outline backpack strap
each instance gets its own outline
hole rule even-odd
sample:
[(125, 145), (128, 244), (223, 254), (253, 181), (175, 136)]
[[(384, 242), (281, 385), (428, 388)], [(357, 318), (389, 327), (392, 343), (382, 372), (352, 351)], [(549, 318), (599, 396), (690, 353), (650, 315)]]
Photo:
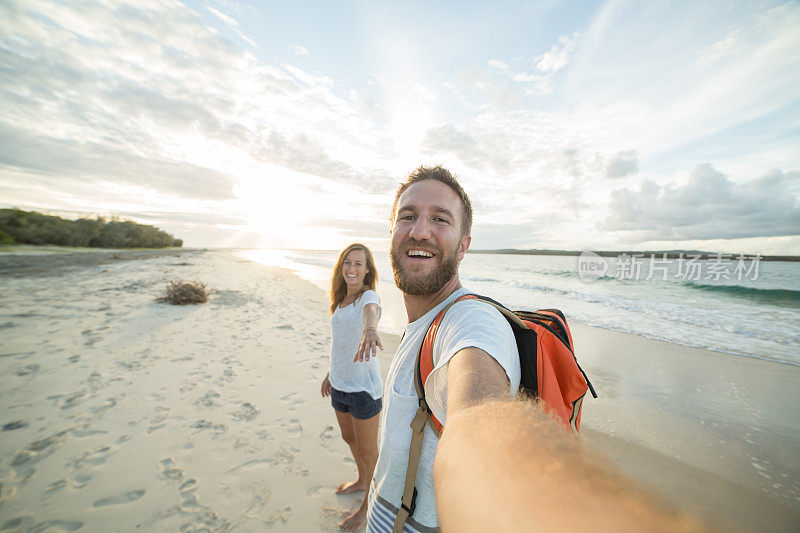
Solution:
[(473, 294), (466, 294), (454, 300), (445, 306), (437, 315), (429, 327), (416, 358), (414, 376), (415, 387), (419, 401), (419, 406), (414, 418), (411, 423), (412, 436), (405, 482), (401, 505), (394, 524), (393, 533), (402, 533), (404, 524), (413, 513), (416, 505), (417, 490), (415, 484), (420, 458), (425, 425), (429, 425), (437, 438), (441, 437), (443, 426), (431, 411), (426, 401), (424, 385), (433, 369), (433, 348), (437, 332), (446, 313), (456, 302), (475, 299), (487, 302), (497, 308), (502, 314), (526, 329), (525, 323), (510, 311), (495, 301)]
[(414, 512), (416, 505), (417, 490), (415, 484), (421, 453), (425, 425), (429, 419), (430, 411), (424, 399), (420, 398), (418, 408), (414, 418), (411, 423), (412, 435), (405, 484), (400, 507), (397, 514), (393, 529), (393, 533), (402, 533), (404, 525), (407, 520)]
[[(419, 398), (425, 399), (425, 384), (434, 367), (433, 362), (433, 351), (436, 335), (446, 313), (452, 306), (461, 301), (468, 300), (478, 300), (493, 306), (511, 322), (523, 329), (529, 329), (526, 323), (511, 311), (497, 302), (489, 298), (475, 294), (466, 294), (452, 301), (439, 312), (431, 324), (421, 345), (415, 364), (414, 382), (416, 391)], [(431, 412), (429, 423), (437, 437), (441, 436), (443, 426)]]

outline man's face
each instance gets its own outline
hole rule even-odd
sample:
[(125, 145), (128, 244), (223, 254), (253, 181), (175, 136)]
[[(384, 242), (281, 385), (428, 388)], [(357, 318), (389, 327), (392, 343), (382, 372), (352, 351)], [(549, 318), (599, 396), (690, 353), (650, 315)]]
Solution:
[(450, 279), (457, 275), (458, 264), (469, 246), (471, 238), (462, 234), (463, 207), (457, 194), (449, 186), (434, 180), (423, 180), (408, 187), (399, 198), (391, 237), (391, 259), (396, 285), (406, 294), (417, 296), (436, 294)]

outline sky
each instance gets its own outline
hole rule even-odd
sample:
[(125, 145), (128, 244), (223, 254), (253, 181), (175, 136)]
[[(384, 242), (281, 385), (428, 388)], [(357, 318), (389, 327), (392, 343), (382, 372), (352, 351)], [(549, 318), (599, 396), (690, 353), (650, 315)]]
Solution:
[(663, 1), (511, 2), (241, 2), (232, 0), (69, 2), (3, 0), (0, 4), (0, 205), (67, 216), (118, 216), (158, 226), (193, 247), (247, 247), (339, 249), (356, 240), (385, 251), (388, 245), (390, 208), (397, 185), (417, 166), (441, 164), (457, 175), (475, 207), (472, 248), (687, 249), (756, 254), (800, 254), (800, 2)]

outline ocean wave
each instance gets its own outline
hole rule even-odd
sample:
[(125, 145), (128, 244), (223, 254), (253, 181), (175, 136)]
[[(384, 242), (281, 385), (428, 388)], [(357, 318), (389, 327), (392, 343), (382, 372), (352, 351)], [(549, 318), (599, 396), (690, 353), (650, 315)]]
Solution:
[(485, 282), (490, 282), (503, 283), (498, 280), (494, 278), (490, 278), (478, 276), (467, 276), (463, 279), (470, 281)]
[(685, 337), (678, 338), (651, 331), (643, 330), (638, 330), (634, 328), (627, 328), (619, 324), (612, 324), (596, 319), (590, 319), (574, 318), (576, 322), (592, 327), (596, 327), (628, 334), (638, 335), (655, 340), (694, 348), (698, 348), (731, 355), (763, 360), (771, 362), (796, 366), (800, 366), (800, 362), (791, 358), (791, 355), (756, 353), (750, 353), (739, 350), (729, 346), (723, 346), (712, 343), (703, 342), (699, 339), (688, 339)]
[[(638, 323), (643, 317), (672, 324), (677, 328), (688, 327), (723, 333), (733, 334), (756, 340), (771, 340), (781, 343), (795, 343), (798, 339), (796, 330), (772, 329), (772, 324), (748, 321), (743, 323), (730, 321), (727, 310), (718, 309), (687, 307), (680, 303), (637, 298), (618, 294), (613, 295), (592, 293), (571, 289), (564, 289), (522, 281), (513, 280), (502, 284), (507, 287), (563, 298), (595, 306), (601, 306), (614, 313), (625, 312), (628, 320)], [(516, 301), (520, 309), (536, 310), (522, 302), (528, 299), (523, 297)], [(641, 328), (637, 328), (637, 332), (642, 334)], [(538, 299), (532, 296), (531, 301)]]
[(716, 285), (697, 283), (689, 281), (682, 284), (684, 286), (693, 289), (716, 293), (723, 295), (738, 297), (769, 304), (788, 307), (800, 307), (800, 291), (785, 289), (762, 289), (737, 285)]
[(302, 264), (327, 268), (333, 268), (335, 261), (325, 260), (327, 259), (313, 258), (293, 255), (291, 256), (287, 256), (287, 260), (297, 263)]

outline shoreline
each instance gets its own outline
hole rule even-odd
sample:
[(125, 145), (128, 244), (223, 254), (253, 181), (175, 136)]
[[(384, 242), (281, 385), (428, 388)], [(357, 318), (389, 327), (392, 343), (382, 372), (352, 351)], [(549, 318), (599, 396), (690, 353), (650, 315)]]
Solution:
[[(5, 341), (0, 356), (3, 402), (0, 411), (4, 442), (0, 457), (0, 527), (19, 519), (22, 528), (33, 528), (48, 520), (85, 525), (90, 530), (132, 531), (137, 526), (173, 531), (179, 527), (334, 531), (341, 515), (358, 503), (361, 495), (335, 496), (332, 489), (356, 472), (328, 401), (317, 396), (328, 358), (329, 322), (325, 292), (286, 269), (258, 264), (229, 252), (207, 251), (182, 258), (169, 255), (99, 267), (68, 268), (53, 276), (6, 277), (5, 303), (0, 322)], [(797, 420), (790, 411), (797, 402), (799, 374), (793, 367), (687, 347), (575, 323), (572, 329), (579, 360), (601, 397), (584, 402), (582, 429), (586, 447), (602, 454), (660, 500), (730, 531), (794, 531), (800, 523), (797, 499), (790, 501), (800, 476)], [(209, 303), (196, 306), (172, 306), (153, 303), (168, 278), (200, 279), (211, 288)], [(382, 332), (381, 368), (384, 379), (400, 337)]]
[(19, 277), (59, 275), (69, 271), (123, 261), (150, 259), (161, 257), (173, 256), (180, 257), (184, 254), (192, 254), (203, 253), (200, 249), (167, 248), (153, 249), (117, 249), (58, 247), (43, 245), (45, 247), (29, 249), (29, 245), (13, 245), (14, 250), (7, 250), (0, 246), (0, 277)]
[(582, 425), (584, 440), (613, 460), (624, 473), (659, 492), (672, 503), (730, 531), (793, 531), (800, 523), (799, 487), (800, 465), (800, 423), (792, 411), (800, 398), (800, 369), (753, 358), (731, 357), (722, 353), (576, 324), (572, 329), (578, 359), (598, 392), (599, 399), (589, 398), (583, 404)]

